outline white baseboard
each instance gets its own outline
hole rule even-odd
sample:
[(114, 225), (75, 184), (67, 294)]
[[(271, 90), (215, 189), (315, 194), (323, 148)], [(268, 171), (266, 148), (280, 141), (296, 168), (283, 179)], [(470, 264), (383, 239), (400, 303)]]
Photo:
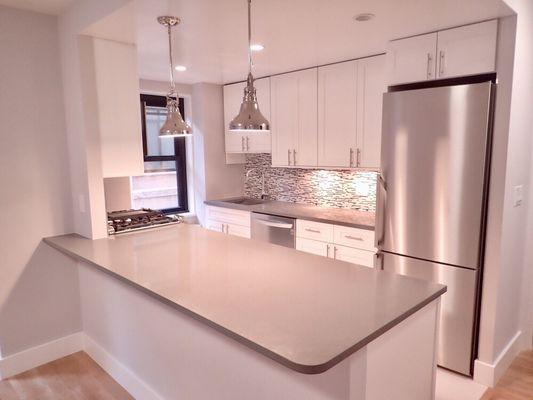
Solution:
[(158, 394), (141, 379), (110, 354), (102, 347), (88, 336), (84, 334), (84, 351), (97, 363), (116, 381), (122, 386), (137, 400), (164, 400)]
[(494, 387), (498, 381), (508, 368), (516, 356), (520, 352), (522, 345), (522, 339), (521, 341), (522, 332), (518, 331), (501, 352), (492, 364), (478, 360), (475, 360), (474, 367), (474, 380), (477, 382), (490, 387)]
[(84, 333), (78, 332), (55, 340), (0, 359), (0, 380), (4, 379), (63, 357), (82, 350), (83, 348), (83, 339)]

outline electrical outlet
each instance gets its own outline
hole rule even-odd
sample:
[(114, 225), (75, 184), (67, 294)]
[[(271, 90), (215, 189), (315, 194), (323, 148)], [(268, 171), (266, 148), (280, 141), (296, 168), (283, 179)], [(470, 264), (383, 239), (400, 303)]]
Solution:
[(523, 201), (523, 185), (517, 185), (519, 186), (515, 186), (513, 190), (513, 206), (516, 207), (521, 206)]

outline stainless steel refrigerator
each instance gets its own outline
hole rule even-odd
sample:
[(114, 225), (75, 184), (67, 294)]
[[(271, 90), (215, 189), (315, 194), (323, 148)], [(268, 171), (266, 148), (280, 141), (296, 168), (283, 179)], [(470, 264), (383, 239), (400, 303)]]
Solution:
[(394, 91), (384, 94), (381, 166), (382, 172), (379, 180), (377, 200), (376, 245), (379, 249), (378, 262), (384, 270), (445, 284), (449, 288), (441, 301), (440, 334), (437, 351), (439, 365), (466, 375), (471, 375), (477, 343), (477, 326), (485, 229), (485, 222), (490, 160), (492, 81), (477, 83)]

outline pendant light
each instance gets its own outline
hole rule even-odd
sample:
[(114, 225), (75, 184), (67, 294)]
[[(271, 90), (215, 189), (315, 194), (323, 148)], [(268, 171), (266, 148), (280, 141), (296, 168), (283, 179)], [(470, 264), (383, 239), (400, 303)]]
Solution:
[(156, 19), (163, 26), (167, 27), (168, 36), (170, 69), (170, 90), (166, 97), (167, 119), (159, 131), (159, 137), (182, 137), (191, 135), (191, 127), (184, 121), (179, 109), (179, 99), (174, 80), (174, 72), (172, 52), (171, 28), (180, 23), (180, 19), (178, 17), (170, 16), (161, 16)]
[(252, 73), (252, 61), (251, 38), (251, 0), (247, 0), (248, 4), (248, 52), (249, 72), (242, 102), (239, 113), (229, 124), (229, 130), (234, 132), (243, 131), (269, 131), (269, 121), (261, 114), (258, 103), (256, 90), (253, 84), (254, 80)]

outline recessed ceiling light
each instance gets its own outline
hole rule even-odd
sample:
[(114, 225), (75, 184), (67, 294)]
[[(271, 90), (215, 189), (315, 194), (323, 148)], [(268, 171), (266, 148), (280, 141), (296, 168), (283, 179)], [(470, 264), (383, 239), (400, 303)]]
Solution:
[(181, 72), (183, 72), (187, 70), (187, 67), (182, 65), (179, 65), (175, 67), (175, 70)]
[(252, 44), (250, 45), (250, 49), (253, 51), (262, 51), (264, 49), (264, 45), (258, 43), (256, 44)]
[(375, 16), (375, 14), (369, 13), (362, 13), (354, 16), (354, 20), (359, 22), (363, 22), (368, 21), (374, 18)]

